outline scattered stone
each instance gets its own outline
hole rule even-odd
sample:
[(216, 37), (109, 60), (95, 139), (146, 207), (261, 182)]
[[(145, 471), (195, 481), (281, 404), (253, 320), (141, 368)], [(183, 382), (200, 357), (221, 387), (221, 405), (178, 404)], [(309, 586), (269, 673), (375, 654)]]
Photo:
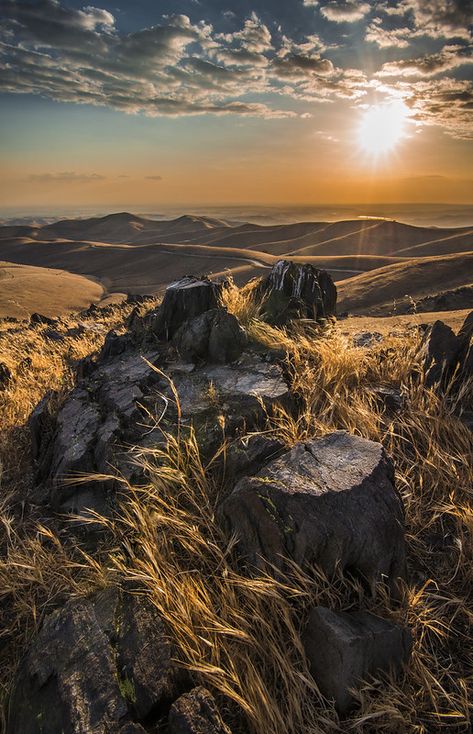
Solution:
[(13, 378), (13, 374), (10, 368), (4, 363), (0, 361), (0, 390), (6, 388), (11, 382)]
[(198, 687), (181, 696), (172, 706), (169, 713), (168, 726), (168, 734), (231, 734), (230, 729), (226, 726), (221, 717), (214, 699), (210, 692), (202, 687)]
[(356, 574), (374, 587), (376, 582), (383, 581), (397, 594), (397, 579), (405, 577), (404, 516), (402, 502), (394, 487), (394, 466), (380, 444), (338, 431), (322, 438), (298, 444), (278, 458), (270, 462), (254, 476), (241, 479), (221, 506), (223, 518), (229, 528), (238, 535), (241, 550), (250, 566), (266, 569), (268, 562), (278, 569), (285, 569), (285, 558), (293, 559), (302, 568), (317, 564), (330, 578), (337, 569)]
[(323, 607), (316, 607), (311, 612), (303, 637), (303, 643), (312, 673), (322, 694), (329, 700), (334, 700), (338, 712), (343, 715), (349, 712), (356, 701), (349, 689), (355, 689), (362, 681), (379, 674), (399, 673), (408, 661), (412, 645), (412, 640), (410, 632), (384, 619), (364, 611), (347, 613), (335, 612)]
[(59, 319), (51, 318), (39, 313), (34, 312), (30, 317), (30, 325), (33, 326), (38, 325), (59, 326)]
[(398, 412), (405, 406), (405, 399), (399, 387), (378, 386), (370, 389), (371, 393), (377, 402), (382, 408), (384, 412), (391, 414)]
[(310, 319), (319, 321), (335, 314), (336, 308), (337, 290), (330, 275), (325, 271), (317, 269), (310, 264), (301, 264), (284, 260), (280, 260), (276, 263), (267, 277), (256, 290), (256, 297), (263, 300), (263, 319), (269, 323), (276, 326), (284, 325), (295, 319)]
[(76, 734), (137, 734), (142, 730), (131, 719), (141, 721), (151, 714), (164, 715), (170, 705), (185, 689), (182, 676), (172, 661), (174, 653), (157, 612), (146, 598), (121, 594), (116, 590), (108, 589), (84, 599), (75, 599), (47, 617), (20, 666), (13, 693), (7, 732), (11, 734), (65, 733)]
[(175, 334), (172, 341), (182, 358), (191, 362), (203, 361), (224, 364), (234, 361), (239, 358), (247, 344), (248, 339), (246, 333), (235, 316), (221, 308), (219, 309), (212, 309), (182, 324)]
[(355, 347), (364, 348), (371, 348), (374, 344), (379, 343), (383, 340), (382, 334), (378, 332), (361, 332), (353, 336), (353, 343)]
[(43, 338), (49, 341), (56, 342), (63, 342), (65, 339), (65, 335), (53, 329), (45, 329), (42, 333)]

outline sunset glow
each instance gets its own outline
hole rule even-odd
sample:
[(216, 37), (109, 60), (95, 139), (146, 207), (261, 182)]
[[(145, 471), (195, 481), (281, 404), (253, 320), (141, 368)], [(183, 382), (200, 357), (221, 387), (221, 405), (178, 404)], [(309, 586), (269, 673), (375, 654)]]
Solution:
[(401, 102), (394, 103), (369, 107), (362, 116), (358, 132), (358, 141), (361, 148), (373, 156), (379, 156), (388, 153), (397, 147), (406, 136), (406, 126), (407, 108)]

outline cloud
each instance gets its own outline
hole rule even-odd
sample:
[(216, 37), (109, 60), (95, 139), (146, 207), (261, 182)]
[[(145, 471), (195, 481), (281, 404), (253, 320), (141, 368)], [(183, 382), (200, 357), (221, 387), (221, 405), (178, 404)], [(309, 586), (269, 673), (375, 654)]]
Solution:
[(164, 178), (160, 175), (150, 175), (145, 177), (148, 180), (158, 181), (162, 181), (163, 179)]
[(473, 3), (469, 0), (401, 0), (395, 3), (382, 2), (378, 4), (376, 9), (388, 15), (406, 15), (412, 19), (415, 31), (420, 35), (436, 38), (462, 38), (468, 41), (471, 37), (471, 31), (469, 27), (473, 22)]
[(365, 40), (368, 42), (374, 43), (380, 48), (387, 48), (391, 47), (402, 48), (407, 48), (410, 44), (411, 30), (406, 27), (388, 29), (384, 27), (380, 18), (376, 17), (371, 22), (366, 29)]
[(379, 91), (393, 95), (397, 98), (401, 97), (411, 112), (411, 119), (421, 125), (440, 126), (450, 137), (467, 140), (473, 140), (473, 127), (471, 123), (471, 113), (473, 109), (473, 82), (446, 77), (442, 79), (431, 79), (412, 82), (407, 82), (403, 80), (379, 87)]
[(454, 46), (445, 46), (440, 52), (412, 59), (404, 59), (397, 61), (385, 63), (377, 74), (379, 76), (431, 77), (467, 64), (473, 64), (473, 59), (469, 49), (462, 46), (456, 45)]
[(364, 18), (371, 10), (369, 3), (352, 1), (333, 0), (320, 9), (321, 14), (328, 20), (339, 23), (344, 22), (355, 22)]
[(105, 180), (105, 176), (93, 173), (91, 174), (79, 173), (73, 172), (42, 173), (40, 174), (31, 174), (27, 180), (31, 182), (40, 183), (59, 183), (63, 184), (88, 183)]

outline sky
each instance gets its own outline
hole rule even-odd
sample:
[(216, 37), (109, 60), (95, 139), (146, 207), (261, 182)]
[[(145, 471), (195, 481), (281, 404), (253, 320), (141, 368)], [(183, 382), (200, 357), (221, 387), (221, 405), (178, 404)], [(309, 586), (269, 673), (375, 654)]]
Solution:
[(0, 206), (8, 207), (92, 206), (106, 208), (245, 204), (260, 205), (312, 205), (330, 203), (428, 202), (473, 203), (473, 0), (381, 0), (377, 2), (325, 0), (97, 0), (97, 6), (71, 0), (0, 0)]

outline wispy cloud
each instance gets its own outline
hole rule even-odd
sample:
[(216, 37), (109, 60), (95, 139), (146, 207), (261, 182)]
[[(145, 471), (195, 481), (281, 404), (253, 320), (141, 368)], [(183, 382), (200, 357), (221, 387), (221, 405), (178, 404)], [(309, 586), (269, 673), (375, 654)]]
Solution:
[(31, 174), (27, 180), (31, 182), (50, 183), (73, 184), (90, 183), (105, 180), (105, 176), (94, 173), (89, 174), (83, 173), (77, 173), (73, 171), (71, 172), (52, 172), (36, 174)]

